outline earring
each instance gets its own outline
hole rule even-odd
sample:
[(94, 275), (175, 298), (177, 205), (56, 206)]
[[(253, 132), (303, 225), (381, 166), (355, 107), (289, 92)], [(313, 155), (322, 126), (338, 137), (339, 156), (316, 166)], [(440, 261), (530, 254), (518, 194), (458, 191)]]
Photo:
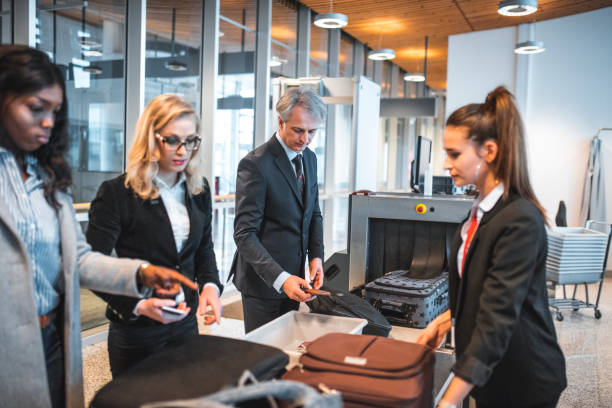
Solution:
[(479, 173), (481, 166), (480, 162), (476, 167), (475, 178), (478, 179)]

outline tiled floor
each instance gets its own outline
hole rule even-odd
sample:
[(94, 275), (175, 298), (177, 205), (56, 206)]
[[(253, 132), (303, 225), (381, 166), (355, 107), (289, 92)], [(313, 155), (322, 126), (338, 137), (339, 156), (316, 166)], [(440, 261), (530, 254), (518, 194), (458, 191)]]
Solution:
[[(601, 319), (594, 319), (593, 309), (582, 309), (578, 311), (567, 310), (563, 312), (564, 320), (560, 322), (555, 319), (555, 324), (560, 344), (565, 354), (567, 365), (568, 387), (561, 397), (558, 407), (562, 408), (605, 407), (612, 407), (612, 376), (609, 371), (612, 366), (612, 297), (612, 276), (604, 284), (600, 308), (603, 315)], [(87, 405), (96, 391), (110, 380), (110, 374), (106, 349), (106, 341), (83, 349), (83, 356), (86, 401)], [(201, 332), (236, 337), (243, 335), (241, 303), (237, 301), (224, 308), (225, 318), (220, 326), (201, 327)], [(593, 301), (597, 290), (596, 285), (590, 285), (590, 293)], [(584, 299), (584, 292), (581, 288), (576, 296), (580, 299)], [(557, 296), (561, 295), (560, 288), (557, 288)]]

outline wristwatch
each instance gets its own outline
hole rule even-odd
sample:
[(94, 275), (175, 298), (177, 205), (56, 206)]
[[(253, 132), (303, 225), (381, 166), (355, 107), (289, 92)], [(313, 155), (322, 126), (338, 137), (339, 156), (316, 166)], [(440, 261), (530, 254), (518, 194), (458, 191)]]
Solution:
[(147, 269), (150, 265), (150, 264), (145, 262), (140, 265), (137, 271), (137, 282), (140, 286), (143, 282), (143, 277), (142, 275), (143, 271)]

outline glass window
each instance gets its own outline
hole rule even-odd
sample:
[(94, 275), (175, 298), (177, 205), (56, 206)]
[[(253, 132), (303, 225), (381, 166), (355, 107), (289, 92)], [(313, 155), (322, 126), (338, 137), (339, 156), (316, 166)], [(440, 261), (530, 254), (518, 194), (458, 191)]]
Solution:
[(270, 70), (272, 78), (280, 76), (287, 77), (296, 77), (297, 13), (296, 4), (280, 0), (275, 0), (272, 2), (271, 53)]
[(365, 76), (369, 77), (372, 80), (374, 80), (374, 61), (368, 58), (368, 52), (372, 50), (368, 48), (365, 53), (366, 64), (365, 71)]
[(404, 98), (405, 96), (405, 82), (403, 78), (406, 73), (404, 70), (400, 69), (399, 72), (399, 76), (397, 80), (397, 85), (396, 96), (399, 98)]
[(217, 97), (216, 127), (214, 147), (215, 179), (215, 191), (217, 195), (235, 194), (235, 186), (236, 170), (240, 159), (253, 149), (254, 115), (254, 68), (256, 34), (222, 20), (220, 24), (220, 30), (225, 33), (220, 39), (219, 74), (216, 87)]
[[(254, 31), (256, 30), (256, 12), (257, 0), (220, 0), (220, 14), (224, 17), (245, 26)], [(220, 28), (220, 37), (223, 37), (226, 33)]]
[(328, 75), (327, 69), (328, 55), (328, 30), (318, 27), (311, 23), (310, 54), (310, 66), (309, 70), (310, 76), (321, 76), (323, 77)]
[(391, 63), (387, 61), (382, 61), (380, 65), (382, 70), (381, 79), (381, 98), (391, 98)]
[(124, 105), (125, 17), (126, 1), (113, 1), (107, 0), (89, 1), (87, 7), (76, 6), (72, 8), (60, 7), (54, 11), (52, 0), (38, 0), (36, 17), (38, 30), (37, 48), (45, 51), (66, 74), (67, 97), (69, 101), (70, 145), (68, 158), (73, 170), (74, 185), (73, 194), (75, 202), (88, 202), (93, 199), (101, 182), (123, 172), (124, 142)]
[[(124, 145), (125, 85), (124, 74), (125, 62), (125, 30), (126, 0), (99, 0), (89, 1), (86, 7), (81, 7), (82, 3), (72, 8), (61, 6), (54, 9), (54, 0), (38, 0), (36, 18), (37, 36), (37, 48), (47, 53), (56, 64), (65, 72), (66, 84), (66, 97), (69, 102), (69, 148), (68, 159), (72, 169), (74, 183), (72, 192), (75, 202), (88, 202), (93, 199), (99, 186), (104, 180), (112, 178), (123, 172)], [(107, 322), (104, 315), (107, 304), (88, 290), (81, 289), (81, 318), (83, 331)], [(2, 41), (6, 26), (2, 25)], [(0, 1), (4, 5), (7, 1)]]
[(11, 5), (12, 1), (8, 0), (0, 0), (0, 44), (7, 44), (12, 43), (12, 37), (11, 14)]
[(353, 68), (353, 62), (354, 40), (342, 32), (340, 46), (340, 54), (339, 58), (340, 68), (340, 76), (349, 77), (353, 76), (354, 71)]
[(239, 162), (253, 147), (254, 133), (255, 58), (256, 40), (256, 0), (248, 1), (232, 1), (221, 1), (220, 10), (221, 15), (219, 25), (219, 69), (216, 87), (217, 109), (215, 116), (215, 129), (213, 150), (215, 203), (214, 208), (213, 230), (216, 256), (222, 283), (227, 280), (236, 247), (233, 238), (234, 202), (236, 171)]
[(158, 95), (168, 93), (178, 94), (184, 98), (199, 112), (200, 102), (200, 63), (202, 15), (202, 3), (198, 0), (188, 0), (183, 2), (154, 4), (147, 2), (147, 32), (145, 76), (145, 106)]

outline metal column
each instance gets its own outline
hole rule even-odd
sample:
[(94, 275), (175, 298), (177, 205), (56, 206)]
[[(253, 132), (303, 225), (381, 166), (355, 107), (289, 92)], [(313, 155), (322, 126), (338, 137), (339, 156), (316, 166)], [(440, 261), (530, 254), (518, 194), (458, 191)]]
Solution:
[(270, 67), (269, 63), (271, 54), (271, 10), (272, 12), (271, 0), (257, 0), (257, 34), (255, 64), (255, 103), (254, 132), (254, 147), (258, 147), (266, 141), (270, 135), (268, 133), (268, 115), (270, 95)]
[(310, 9), (300, 4), (298, 10), (297, 49), (297, 71), (296, 73), (298, 78), (307, 77), (309, 76), (309, 64), (310, 60), (309, 56), (310, 50), (310, 35), (311, 13)]
[(13, 43), (27, 45), (31, 47), (36, 47), (35, 38), (36, 6), (36, 0), (21, 0), (19, 1), (13, 1), (13, 8), (12, 12), (13, 18), (11, 26), (13, 31)]
[(219, 28), (220, 0), (204, 0), (202, 16), (202, 41), (201, 64), (202, 68), (201, 83), (201, 131), (202, 143), (201, 148), (202, 165), (204, 168), (204, 175), (209, 181), (214, 193), (214, 153), (215, 115), (217, 107), (216, 88), (218, 73), (219, 45)]
[(144, 108), (145, 57), (146, 41), (146, 0), (127, 1), (126, 31), (125, 64), (125, 80), (126, 86), (125, 109), (125, 137), (124, 160), (124, 168), (127, 163), (127, 156), (133, 141), (137, 121)]
[(353, 76), (359, 76), (364, 75), (365, 55), (365, 45), (358, 41), (355, 41), (353, 55), (353, 64), (354, 68), (353, 72)]

